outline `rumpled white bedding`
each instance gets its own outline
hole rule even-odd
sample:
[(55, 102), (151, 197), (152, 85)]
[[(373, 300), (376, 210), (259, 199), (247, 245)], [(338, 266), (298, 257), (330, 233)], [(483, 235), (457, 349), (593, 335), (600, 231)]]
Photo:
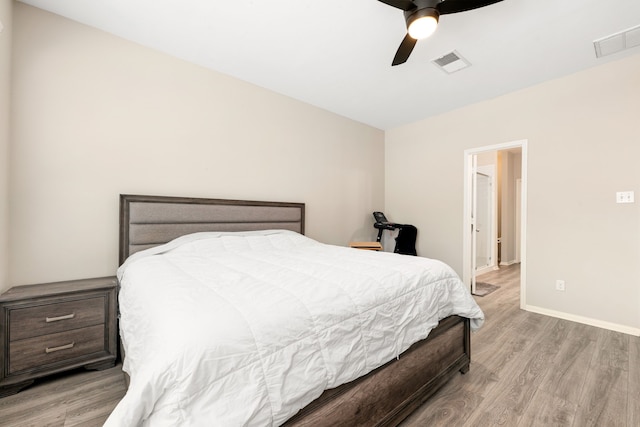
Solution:
[(472, 328), (479, 328), (483, 321), (483, 313), (453, 270), (441, 262), (425, 258), (325, 245), (291, 231), (270, 230), (238, 233), (198, 233), (134, 255), (117, 271), (121, 286), (119, 297), (121, 337), (127, 353), (123, 368), (131, 377), (130, 388), (104, 425), (108, 427), (137, 426), (275, 426), (281, 424), (328, 389), (358, 378), (399, 355), (413, 343), (426, 337), (441, 319), (453, 314), (471, 318)]

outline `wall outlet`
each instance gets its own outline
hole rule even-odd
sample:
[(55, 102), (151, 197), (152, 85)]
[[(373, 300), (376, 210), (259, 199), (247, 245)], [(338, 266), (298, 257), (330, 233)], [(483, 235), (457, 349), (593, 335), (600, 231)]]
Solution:
[(623, 191), (619, 192), (616, 192), (616, 202), (619, 203), (634, 203), (634, 191)]
[(565, 281), (563, 280), (556, 280), (555, 289), (558, 291), (565, 291)]

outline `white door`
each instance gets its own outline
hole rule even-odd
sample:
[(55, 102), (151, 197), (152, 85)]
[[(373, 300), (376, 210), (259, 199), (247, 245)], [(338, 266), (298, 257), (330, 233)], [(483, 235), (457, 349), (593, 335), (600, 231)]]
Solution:
[(477, 155), (473, 154), (468, 157), (470, 171), (468, 185), (471, 189), (470, 193), (471, 199), (469, 217), (470, 227), (467, 231), (470, 237), (471, 247), (470, 258), (471, 274), (470, 279), (471, 289), (471, 293), (475, 295), (476, 289), (476, 274), (475, 276), (477, 257), (476, 253), (477, 249), (477, 234), (476, 230), (477, 202), (477, 179), (475, 179), (477, 172)]
[(522, 188), (522, 180), (517, 178), (516, 183), (516, 194), (515, 217), (515, 225), (516, 229), (515, 234), (515, 262), (521, 262), (521, 214), (522, 194), (521, 196)]
[(478, 170), (475, 175), (476, 183), (476, 201), (475, 235), (476, 243), (476, 260), (475, 273), (488, 268), (492, 265), (492, 224), (493, 220), (492, 197), (492, 178), (490, 175), (483, 173)]

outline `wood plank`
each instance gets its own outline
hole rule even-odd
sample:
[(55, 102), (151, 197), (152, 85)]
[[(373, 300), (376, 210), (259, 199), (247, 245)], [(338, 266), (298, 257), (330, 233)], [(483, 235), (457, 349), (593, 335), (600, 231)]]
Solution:
[(548, 426), (561, 427), (572, 426), (575, 415), (578, 409), (578, 405), (561, 398), (557, 395), (539, 389), (535, 394), (521, 420), (518, 424), (518, 427), (527, 427)]
[(578, 404), (586, 377), (585, 373), (588, 372), (597, 347), (598, 330), (589, 326), (572, 323), (570, 333), (553, 362), (553, 370), (550, 370), (540, 386), (540, 390), (554, 395), (574, 404)]
[(629, 388), (627, 397), (628, 411), (628, 417), (627, 426), (640, 426), (640, 337), (630, 337), (629, 354)]
[(564, 320), (546, 318), (548, 319), (539, 319), (537, 324), (538, 330), (534, 329), (530, 330), (531, 338), (524, 350), (518, 357), (516, 363), (511, 363), (508, 368), (501, 372), (500, 387), (494, 387), (486, 396), (477, 413), (468, 420), (467, 424), (475, 426), (494, 425), (504, 425), (515, 426), (520, 421), (543, 379), (552, 365), (551, 362), (559, 351), (562, 341), (566, 339), (567, 331)]
[(582, 427), (598, 427), (602, 426), (613, 427), (619, 426), (623, 427), (627, 426), (628, 373), (622, 369), (609, 366), (600, 366), (591, 369), (585, 383), (574, 425)]
[[(0, 399), (0, 420), (6, 419), (14, 419), (18, 420), (16, 425), (29, 425), (37, 420), (40, 414), (54, 412), (60, 408), (64, 408), (65, 414), (68, 405), (74, 401), (74, 397), (82, 402), (88, 402), (92, 397), (90, 390), (100, 384), (107, 383), (109, 388), (116, 390), (120, 400), (124, 396), (125, 390), (121, 367), (117, 366), (103, 371), (86, 371), (82, 369), (52, 376), (38, 381), (31, 387), (17, 394)], [(106, 415), (102, 421), (106, 419)]]
[(65, 423), (65, 419), (66, 415), (64, 407), (52, 407), (54, 408), (49, 408), (45, 411), (39, 410), (34, 414), (27, 416), (21, 414), (12, 416), (3, 416), (0, 419), (0, 425), (4, 426), (19, 427), (63, 427)]
[(70, 396), (66, 402), (67, 405), (65, 426), (75, 426), (102, 425), (106, 419), (121, 399), (126, 390), (121, 377), (117, 376), (112, 376), (99, 381), (92, 383), (90, 387), (79, 388), (76, 393)]
[(440, 390), (428, 403), (429, 410), (422, 410), (425, 405), (414, 413), (404, 421), (403, 425), (410, 426), (457, 426), (462, 425), (467, 418), (472, 414), (477, 406), (482, 402), (483, 398), (480, 394), (466, 389), (464, 386), (466, 380), (462, 378), (471, 375), (479, 376), (474, 369), (467, 374), (455, 377)]
[(593, 365), (604, 367), (612, 367), (628, 371), (629, 365), (629, 340), (630, 336), (622, 333), (600, 329), (598, 339), (597, 350), (592, 361)]

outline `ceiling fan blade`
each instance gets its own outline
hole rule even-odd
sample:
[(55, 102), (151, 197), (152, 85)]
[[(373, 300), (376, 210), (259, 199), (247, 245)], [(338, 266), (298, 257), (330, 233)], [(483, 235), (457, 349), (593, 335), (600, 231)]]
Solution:
[(412, 1), (408, 0), (378, 0), (381, 2), (396, 8), (406, 11), (412, 10), (416, 8), (416, 6)]
[(503, 0), (446, 0), (442, 2), (437, 4), (436, 8), (440, 14), (449, 14), (467, 11), (487, 6), (501, 1)]
[(392, 62), (392, 67), (406, 62), (410, 55), (416, 44), (417, 40), (413, 38), (407, 34), (401, 43)]

